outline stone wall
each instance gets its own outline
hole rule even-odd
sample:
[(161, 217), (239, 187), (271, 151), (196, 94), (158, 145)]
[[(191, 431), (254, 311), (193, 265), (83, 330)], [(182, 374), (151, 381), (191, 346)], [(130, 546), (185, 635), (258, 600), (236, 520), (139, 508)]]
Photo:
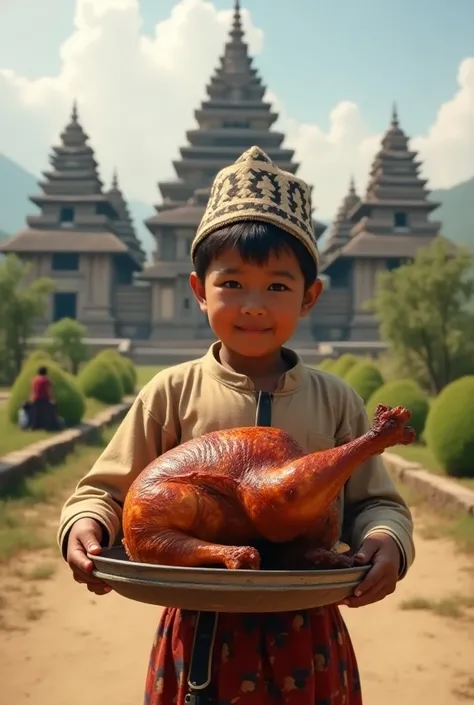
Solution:
[(404, 460), (394, 453), (385, 452), (383, 456), (386, 467), (396, 479), (411, 489), (429, 502), (430, 506), (434, 507), (446, 512), (456, 514), (463, 513), (474, 517), (474, 491), (469, 489), (446, 477), (435, 475), (424, 469), (422, 465)]
[(20, 450), (12, 452), (0, 458), (0, 495), (17, 485), (22, 479), (44, 469), (49, 465), (53, 465), (62, 461), (75, 449), (76, 445), (87, 443), (93, 440), (101, 430), (109, 426), (120, 422), (125, 416), (133, 403), (134, 397), (127, 397), (121, 404), (113, 406), (101, 412), (92, 419), (86, 421), (75, 427), (54, 435), (50, 438), (31, 444)]

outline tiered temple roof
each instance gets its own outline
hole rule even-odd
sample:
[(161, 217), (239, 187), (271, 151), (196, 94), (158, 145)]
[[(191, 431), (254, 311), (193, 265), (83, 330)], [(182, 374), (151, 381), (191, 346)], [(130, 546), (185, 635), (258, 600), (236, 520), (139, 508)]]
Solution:
[(88, 143), (88, 137), (80, 124), (77, 107), (74, 103), (70, 120), (61, 134), (61, 143), (53, 148), (49, 159), (52, 169), (43, 172), (43, 180), (38, 183), (43, 192), (30, 198), (40, 209), (40, 214), (27, 217), (28, 229), (17, 233), (2, 246), (2, 251), (23, 253), (48, 252), (105, 253), (124, 255), (133, 261), (136, 269), (142, 266), (134, 251), (116, 234), (115, 225), (119, 215), (104, 192), (93, 150)]
[(409, 148), (409, 139), (400, 127), (397, 110), (394, 106), (390, 126), (382, 139), (381, 148), (376, 155), (371, 168), (369, 180), (364, 201), (365, 205), (361, 204), (360, 213), (369, 213), (371, 204), (384, 204), (388, 207), (404, 205), (420, 207), (424, 212), (430, 212), (437, 208), (439, 204), (428, 202), (429, 191), (425, 187), (427, 180), (421, 178), (419, 174), (421, 163), (417, 158), (417, 153)]
[[(219, 64), (206, 88), (208, 97), (195, 112), (198, 127), (187, 132), (188, 145), (180, 149), (181, 158), (173, 162), (178, 180), (158, 183), (163, 200), (156, 208), (157, 214), (145, 222), (153, 233), (156, 227), (186, 222), (198, 225), (203, 214), (210, 188), (218, 171), (232, 163), (246, 150), (255, 145), (260, 146), (278, 166), (294, 174), (299, 166), (293, 159), (295, 151), (282, 147), (284, 134), (270, 129), (279, 116), (272, 109), (271, 104), (264, 101), (265, 88), (249, 54), (242, 27), (240, 3), (235, 0), (233, 22), (225, 48)], [(326, 226), (319, 223), (314, 223), (317, 237), (323, 232)]]
[(351, 178), (347, 195), (344, 198), (334, 218), (324, 252), (322, 257), (326, 258), (332, 255), (343, 247), (349, 242), (354, 224), (350, 217), (351, 212), (360, 204), (360, 198), (356, 191), (354, 180), (355, 179)]
[(400, 126), (396, 108), (394, 106), (391, 123), (381, 142), (381, 146), (372, 164), (369, 180), (364, 198), (352, 210), (349, 215), (353, 224), (348, 242), (326, 259), (325, 268), (339, 257), (374, 257), (379, 258), (412, 257), (420, 247), (428, 246), (433, 238), (439, 235), (440, 223), (428, 219), (429, 214), (440, 205), (429, 200), (429, 190), (425, 188), (427, 181), (419, 176), (421, 164), (417, 157), (417, 153), (409, 148), (409, 139)]
[(110, 202), (118, 214), (119, 218), (114, 224), (114, 230), (120, 238), (134, 254), (136, 259), (142, 264), (145, 262), (146, 257), (136, 233), (126, 200), (119, 185), (117, 172), (115, 170), (112, 181), (111, 188), (106, 194)]
[(51, 170), (43, 172), (45, 179), (38, 184), (44, 189), (44, 196), (34, 197), (34, 202), (41, 206), (49, 200), (68, 199), (72, 196), (79, 197), (87, 195), (93, 198), (99, 196), (99, 200), (106, 200), (102, 195), (102, 189), (103, 185), (98, 173), (98, 167), (93, 150), (88, 144), (88, 136), (84, 131), (79, 121), (76, 101), (74, 103), (70, 121), (61, 134), (61, 144), (53, 147), (49, 160), (52, 166)]

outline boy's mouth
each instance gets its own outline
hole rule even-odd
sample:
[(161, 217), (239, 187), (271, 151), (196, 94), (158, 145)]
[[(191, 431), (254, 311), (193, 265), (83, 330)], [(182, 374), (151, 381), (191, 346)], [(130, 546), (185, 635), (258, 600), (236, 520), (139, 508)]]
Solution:
[(266, 333), (271, 332), (272, 329), (269, 327), (261, 328), (263, 327), (243, 326), (235, 326), (236, 329), (242, 332), (249, 333), (257, 334), (262, 333)]

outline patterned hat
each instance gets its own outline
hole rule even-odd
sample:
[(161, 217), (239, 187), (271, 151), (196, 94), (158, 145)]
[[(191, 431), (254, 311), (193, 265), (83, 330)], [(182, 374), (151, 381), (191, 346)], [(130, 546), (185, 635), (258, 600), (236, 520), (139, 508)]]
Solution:
[(313, 229), (311, 199), (310, 189), (306, 183), (292, 174), (282, 170), (257, 146), (253, 146), (241, 155), (234, 164), (221, 170), (215, 178), (206, 209), (196, 233), (191, 249), (191, 257), (193, 261), (197, 245), (209, 234), (233, 223), (245, 221), (261, 221), (273, 224), (298, 239), (306, 248), (319, 268), (319, 254)]

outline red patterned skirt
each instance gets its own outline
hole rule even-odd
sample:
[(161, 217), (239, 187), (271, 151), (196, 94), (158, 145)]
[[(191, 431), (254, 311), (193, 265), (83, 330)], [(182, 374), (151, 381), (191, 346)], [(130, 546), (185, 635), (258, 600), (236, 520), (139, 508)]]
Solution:
[[(357, 663), (349, 635), (338, 607), (331, 606), (306, 611), (262, 614), (219, 614), (212, 663), (213, 705), (323, 705), (362, 705), (362, 699)], [(175, 609), (164, 609), (151, 652), (146, 681), (145, 705), (183, 705), (187, 689), (187, 675), (191, 656), (197, 613)]]

